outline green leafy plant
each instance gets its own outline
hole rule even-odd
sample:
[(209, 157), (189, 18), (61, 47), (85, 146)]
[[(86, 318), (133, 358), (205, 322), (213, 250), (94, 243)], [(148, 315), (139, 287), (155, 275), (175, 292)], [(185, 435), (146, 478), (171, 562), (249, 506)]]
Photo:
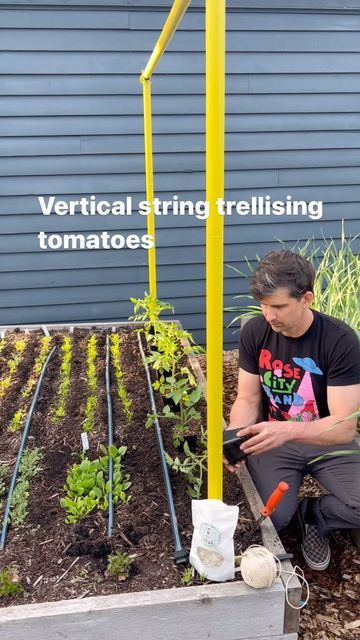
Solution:
[(11, 566), (3, 568), (0, 572), (0, 597), (10, 597), (15, 595), (23, 591), (23, 587), (20, 580), (16, 566), (11, 565)]
[(70, 389), (71, 379), (72, 346), (72, 338), (69, 336), (65, 336), (63, 340), (61, 347), (62, 362), (60, 368), (60, 377), (57, 404), (52, 419), (53, 423), (58, 423), (65, 415), (66, 411), (66, 407)]
[(38, 447), (31, 450), (25, 448), (20, 464), (18, 478), (11, 500), (10, 507), (10, 520), (12, 525), (15, 529), (24, 528), (28, 512), (29, 492), (30, 484), (30, 480), (36, 476), (41, 470), (40, 462), (44, 456)]
[(173, 458), (165, 451), (165, 459), (169, 467), (176, 472), (180, 472), (186, 476), (188, 485), (187, 490), (191, 498), (200, 499), (202, 490), (204, 475), (206, 471), (207, 450), (206, 449), (206, 438), (202, 439), (203, 450), (201, 454), (193, 453), (190, 449), (187, 442), (184, 443), (184, 450), (185, 458), (183, 461), (178, 457)]
[(166, 403), (161, 414), (149, 414), (145, 425), (147, 429), (152, 426), (155, 420), (155, 415), (160, 419), (171, 420), (173, 428), (173, 444), (177, 448), (184, 440), (194, 422), (198, 422), (203, 436), (203, 431), (201, 421), (201, 414), (195, 407), (203, 393), (200, 385), (196, 385), (194, 389), (189, 386), (187, 379), (176, 379), (171, 377), (164, 380), (161, 386), (164, 392), (166, 398), (171, 398), (179, 407), (179, 412), (175, 413)]
[[(158, 335), (156, 345), (156, 351), (151, 350), (146, 360), (158, 373), (158, 380), (152, 383), (153, 388), (163, 396), (165, 405), (162, 414), (157, 414), (159, 418), (172, 420), (173, 426), (173, 441), (176, 448), (184, 440), (184, 436), (189, 433), (189, 429), (193, 423), (201, 421), (201, 415), (194, 406), (199, 402), (202, 393), (201, 386), (197, 384), (195, 377), (187, 366), (180, 366), (183, 359), (193, 353), (203, 352), (202, 348), (192, 344), (193, 339), (190, 333), (183, 330), (174, 323), (160, 323), (158, 327)], [(179, 407), (178, 413), (172, 412), (166, 401), (170, 400)], [(147, 428), (154, 423), (155, 415), (149, 414), (146, 424)], [(188, 345), (185, 339), (190, 343)]]
[(171, 304), (164, 302), (152, 297), (151, 295), (145, 292), (144, 297), (138, 299), (134, 298), (130, 298), (130, 300), (134, 305), (134, 315), (129, 318), (131, 320), (145, 323), (143, 331), (148, 342), (155, 339), (158, 331), (158, 321), (160, 313), (164, 311), (170, 311), (174, 312), (174, 308)]
[(120, 338), (119, 334), (113, 333), (110, 337), (110, 351), (112, 362), (114, 369), (117, 388), (117, 393), (120, 401), (121, 401), (124, 412), (129, 423), (132, 421), (134, 416), (132, 408), (133, 404), (127, 392), (124, 382), (124, 374), (121, 367)]
[[(324, 248), (316, 247), (314, 241), (310, 239), (302, 247), (297, 243), (292, 249), (310, 260), (316, 268), (316, 276), (314, 286), (314, 301), (312, 308), (340, 319), (348, 324), (358, 331), (360, 330), (360, 307), (358, 301), (360, 286), (360, 257), (353, 251), (353, 242), (355, 238), (346, 239), (343, 224), (342, 229), (340, 244), (336, 243), (333, 239), (326, 239)], [(238, 313), (228, 326), (232, 325), (242, 318), (255, 316), (261, 314), (260, 307), (252, 305), (248, 306), (227, 307), (224, 311), (232, 311)], [(246, 258), (248, 269), (247, 275), (233, 266), (227, 265), (242, 277), (248, 278), (253, 271), (251, 264)], [(251, 295), (241, 295), (234, 296), (234, 299), (253, 299)], [(258, 255), (256, 260), (261, 261)]]
[(115, 553), (108, 556), (107, 568), (105, 573), (107, 576), (115, 578), (119, 581), (124, 581), (129, 578), (130, 574), (131, 567), (133, 564), (136, 554), (129, 555), (124, 552), (119, 551)]
[(60, 501), (61, 506), (67, 511), (66, 523), (73, 524), (90, 513), (96, 508), (107, 510), (110, 490), (110, 483), (107, 477), (110, 456), (113, 460), (113, 481), (112, 496), (114, 504), (118, 504), (119, 500), (125, 503), (131, 498), (127, 495), (127, 491), (131, 485), (128, 474), (123, 474), (122, 460), (126, 452), (126, 447), (118, 447), (111, 445), (107, 448), (101, 445), (101, 450), (104, 455), (91, 461), (86, 455), (82, 453), (80, 463), (72, 465), (67, 474), (66, 483), (64, 487), (65, 495)]

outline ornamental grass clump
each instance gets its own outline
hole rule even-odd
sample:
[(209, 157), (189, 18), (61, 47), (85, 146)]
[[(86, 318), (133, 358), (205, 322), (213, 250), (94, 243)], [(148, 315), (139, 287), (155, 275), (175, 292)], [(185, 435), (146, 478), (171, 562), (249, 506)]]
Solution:
[(133, 404), (127, 392), (124, 381), (124, 375), (121, 364), (121, 348), (120, 335), (113, 333), (110, 337), (110, 352), (115, 374), (117, 393), (119, 399), (121, 403), (128, 422), (131, 423), (134, 417), (133, 410)]
[[(356, 331), (360, 331), (360, 307), (359, 302), (360, 280), (360, 258), (353, 249), (353, 243), (356, 238), (346, 239), (343, 226), (339, 245), (334, 239), (325, 240), (325, 247), (321, 248), (314, 245), (314, 240), (309, 240), (302, 247), (297, 245), (292, 249), (311, 261), (315, 268), (316, 272), (314, 287), (314, 301), (311, 308), (335, 317), (347, 323)], [(261, 308), (255, 305), (239, 306), (225, 308), (225, 311), (232, 311), (238, 314), (230, 323), (228, 327), (243, 318), (261, 315)], [(249, 278), (253, 271), (251, 263), (246, 259), (248, 270), (246, 274), (229, 265), (233, 270), (243, 277)], [(240, 294), (233, 298), (254, 300), (251, 295)], [(261, 261), (258, 255), (256, 260)]]
[(69, 336), (65, 336), (61, 346), (61, 353), (62, 359), (60, 369), (60, 378), (58, 392), (57, 404), (52, 417), (52, 422), (57, 423), (66, 415), (66, 408), (70, 390), (71, 376), (72, 350), (72, 338)]

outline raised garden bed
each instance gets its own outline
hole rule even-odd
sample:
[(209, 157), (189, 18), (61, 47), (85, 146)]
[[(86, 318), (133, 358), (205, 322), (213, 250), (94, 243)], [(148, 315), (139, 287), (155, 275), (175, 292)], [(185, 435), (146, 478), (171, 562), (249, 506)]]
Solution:
[[(53, 344), (58, 347), (47, 369), (29, 433), (28, 450), (39, 448), (43, 456), (38, 465), (42, 470), (30, 479), (28, 514), (24, 529), (10, 526), (5, 548), (0, 554), (0, 569), (12, 566), (22, 582), (23, 590), (11, 598), (0, 598), (0, 637), (4, 640), (18, 640), (32, 637), (43, 640), (58, 636), (74, 640), (86, 637), (91, 640), (101, 633), (108, 639), (145, 637), (170, 640), (184, 633), (190, 638), (217, 638), (237, 640), (244, 638), (295, 638), (298, 624), (298, 613), (286, 606), (283, 580), (277, 579), (271, 588), (257, 591), (246, 586), (240, 579), (228, 584), (199, 584), (183, 587), (183, 568), (173, 561), (174, 544), (154, 430), (144, 428), (150, 406), (146, 376), (139, 349), (136, 327), (105, 324), (100, 326), (78, 325), (71, 334), (64, 325), (48, 325), (51, 339), (46, 342), (40, 327), (29, 327), (30, 333), (8, 331), (0, 356), (0, 381), (7, 376), (9, 359), (20, 351), (0, 407), (0, 462), (8, 466), (7, 482), (17, 453), (24, 416), (28, 410), (29, 398), (25, 391), (36, 384), (40, 360)], [(75, 524), (65, 523), (66, 512), (60, 503), (68, 469), (79, 460), (81, 449), (80, 433), (85, 429), (88, 434), (90, 460), (100, 457), (99, 445), (107, 446), (107, 400), (105, 386), (106, 335), (119, 336), (120, 358), (127, 401), (120, 398), (114, 357), (111, 362), (111, 397), (114, 421), (114, 442), (117, 447), (128, 447), (122, 461), (123, 479), (132, 483), (125, 493), (125, 501), (115, 505), (113, 535), (109, 539), (107, 512), (97, 508)], [(246, 496), (236, 477), (227, 475), (224, 480), (224, 501), (240, 506), (240, 516), (235, 538), (237, 551), (241, 549), (244, 535), (253, 525), (261, 504), (247, 472), (243, 468), (242, 479)], [(191, 539), (191, 503), (183, 476), (171, 472), (174, 501), (183, 546), (189, 547)], [(116, 551), (124, 552), (132, 558), (129, 579), (119, 581), (106, 574), (108, 555)], [(264, 521), (261, 532), (263, 543), (275, 553), (284, 553), (283, 548), (270, 522)], [(190, 355), (190, 362), (196, 377), (206, 394), (205, 380), (196, 358)], [(166, 426), (162, 430), (165, 448), (173, 456), (171, 430)], [(299, 583), (293, 578), (289, 598), (295, 605), (300, 600)], [(65, 338), (67, 338), (67, 360), (71, 361), (70, 376), (66, 387), (66, 357)], [(205, 420), (205, 403), (202, 399), (198, 407)], [(61, 409), (59, 391), (62, 383), (64, 401)], [(27, 345), (14, 345), (24, 339)], [(282, 566), (291, 571), (290, 562)], [(259, 542), (256, 533), (251, 542)]]

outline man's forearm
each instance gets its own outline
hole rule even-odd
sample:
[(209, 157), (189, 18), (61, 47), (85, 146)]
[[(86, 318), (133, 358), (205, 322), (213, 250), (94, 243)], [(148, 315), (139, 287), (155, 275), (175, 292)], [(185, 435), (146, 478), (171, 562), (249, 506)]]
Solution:
[(344, 420), (344, 416), (336, 415), (332, 415), (312, 422), (295, 422), (287, 421), (287, 427), (289, 430), (289, 441), (301, 442), (316, 445), (332, 445), (349, 443), (354, 439), (356, 432), (356, 419)]
[(257, 422), (260, 416), (260, 402), (257, 398), (253, 400), (241, 397), (236, 399), (231, 409), (229, 425), (228, 429), (243, 428)]

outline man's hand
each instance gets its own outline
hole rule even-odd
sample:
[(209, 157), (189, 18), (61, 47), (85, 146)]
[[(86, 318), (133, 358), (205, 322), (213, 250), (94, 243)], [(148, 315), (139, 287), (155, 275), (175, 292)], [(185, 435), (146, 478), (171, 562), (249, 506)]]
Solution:
[(239, 447), (244, 453), (257, 455), (281, 446), (286, 442), (292, 439), (292, 424), (291, 426), (285, 421), (272, 421), (270, 422), (261, 422), (244, 428), (239, 431), (238, 435), (245, 436), (252, 436)]
[(229, 472), (234, 473), (241, 467), (241, 464), (245, 464), (246, 463), (245, 459), (236, 463), (235, 465), (231, 465), (225, 456), (223, 456), (223, 463), (226, 468)]

